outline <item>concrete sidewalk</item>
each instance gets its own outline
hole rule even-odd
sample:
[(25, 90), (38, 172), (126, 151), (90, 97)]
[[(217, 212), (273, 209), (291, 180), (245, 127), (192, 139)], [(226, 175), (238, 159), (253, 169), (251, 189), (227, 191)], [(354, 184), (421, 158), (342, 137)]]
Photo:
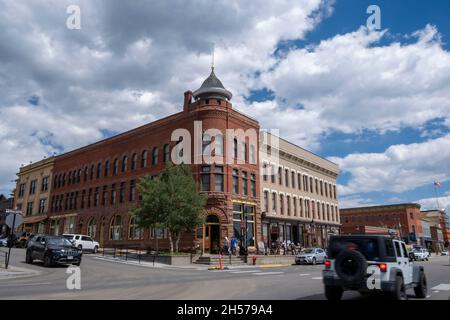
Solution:
[(35, 270), (23, 268), (16, 267), (10, 265), (8, 269), (0, 269), (0, 281), (3, 280), (19, 278), (30, 277), (37, 276), (41, 274), (41, 272)]
[[(146, 267), (150, 268), (173, 269), (196, 270), (200, 271), (213, 270), (219, 270), (219, 265), (210, 265), (192, 264), (183, 266), (177, 265), (176, 266), (159, 263), (154, 263), (146, 261), (139, 261), (135, 259), (131, 259), (129, 258), (126, 260), (120, 257), (110, 257), (99, 255), (94, 255), (93, 258), (96, 259), (111, 262)], [(257, 265), (253, 265), (250, 264), (246, 265), (224, 265), (223, 270), (243, 269), (252, 268), (270, 268), (287, 267), (292, 265), (290, 264), (275, 264)]]

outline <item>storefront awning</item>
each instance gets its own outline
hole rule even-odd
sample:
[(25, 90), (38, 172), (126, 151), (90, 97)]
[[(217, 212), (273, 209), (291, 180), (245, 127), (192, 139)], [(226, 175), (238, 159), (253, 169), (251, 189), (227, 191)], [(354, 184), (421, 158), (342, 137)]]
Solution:
[(35, 216), (25, 217), (23, 220), (23, 224), (32, 224), (40, 222), (45, 220), (49, 217), (46, 215), (37, 215), (39, 216)]

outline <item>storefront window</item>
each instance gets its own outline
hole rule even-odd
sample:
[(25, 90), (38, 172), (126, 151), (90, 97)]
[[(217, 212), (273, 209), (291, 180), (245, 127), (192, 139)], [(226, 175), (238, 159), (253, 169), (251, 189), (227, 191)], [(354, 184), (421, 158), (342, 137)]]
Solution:
[[(255, 236), (254, 238), (255, 230), (255, 225), (254, 220), (255, 208), (254, 206), (235, 203), (233, 206), (233, 233), (235, 238), (243, 242), (242, 245), (245, 245), (244, 237), (246, 233), (247, 246), (255, 246)], [(247, 227), (245, 230), (245, 226)]]

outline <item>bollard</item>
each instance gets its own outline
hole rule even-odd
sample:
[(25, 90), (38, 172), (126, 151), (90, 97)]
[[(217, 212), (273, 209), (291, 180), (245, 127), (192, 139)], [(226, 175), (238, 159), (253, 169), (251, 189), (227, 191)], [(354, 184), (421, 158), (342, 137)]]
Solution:
[(222, 270), (222, 254), (219, 254), (219, 269)]
[(252, 259), (253, 265), (257, 265), (256, 264), (257, 257), (256, 256), (252, 256)]

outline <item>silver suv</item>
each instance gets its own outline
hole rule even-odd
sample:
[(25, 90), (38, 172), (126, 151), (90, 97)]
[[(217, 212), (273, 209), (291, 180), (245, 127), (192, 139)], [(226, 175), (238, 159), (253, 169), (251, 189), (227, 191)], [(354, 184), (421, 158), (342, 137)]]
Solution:
[(393, 298), (397, 300), (407, 300), (406, 290), (413, 289), (417, 298), (425, 298), (427, 294), (427, 282), (423, 266), (415, 266), (412, 262), (404, 242), (384, 236), (368, 235), (353, 235), (331, 236), (329, 244), (329, 258), (325, 263), (325, 269), (323, 273), (323, 280), (325, 287), (325, 294), (328, 300), (340, 300), (344, 291), (351, 290), (359, 291), (361, 294), (380, 292), (388, 293)]
[(318, 263), (324, 263), (327, 257), (326, 253), (323, 249), (319, 248), (306, 248), (301, 250), (299, 254), (296, 255), (295, 259), (295, 263), (298, 264), (310, 264), (314, 265)]

